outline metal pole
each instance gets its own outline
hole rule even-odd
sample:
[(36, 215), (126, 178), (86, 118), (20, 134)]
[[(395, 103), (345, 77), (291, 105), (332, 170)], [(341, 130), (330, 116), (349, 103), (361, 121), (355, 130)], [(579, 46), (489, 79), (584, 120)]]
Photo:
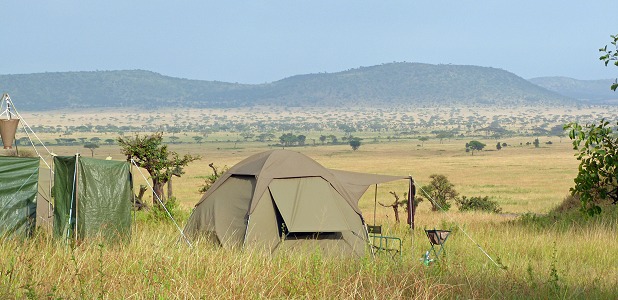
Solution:
[(75, 233), (74, 235), (76, 244), (78, 240), (78, 215), (79, 209), (78, 211), (79, 203), (79, 178), (78, 174), (79, 170), (78, 163), (79, 165), (79, 153), (76, 154), (75, 165), (75, 187), (76, 185), (75, 194)]
[(376, 217), (377, 201), (377, 184), (375, 184), (374, 201), (374, 209), (373, 222), (373, 226), (376, 226)]

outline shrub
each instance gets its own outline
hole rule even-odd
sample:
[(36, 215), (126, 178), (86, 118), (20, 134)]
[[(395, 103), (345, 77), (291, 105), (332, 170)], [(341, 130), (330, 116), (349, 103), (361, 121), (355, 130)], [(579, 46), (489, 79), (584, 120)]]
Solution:
[(448, 179), (445, 175), (435, 174), (430, 175), (431, 181), (428, 185), (421, 187), (421, 193), (417, 193), (417, 197), (420, 203), (425, 197), (432, 205), (432, 211), (447, 211), (451, 208), (450, 200), (456, 198), (458, 192), (454, 188), (454, 186)]
[(176, 219), (178, 218), (179, 203), (175, 197), (170, 197), (165, 203), (165, 208), (161, 205), (154, 205), (150, 212), (149, 219), (155, 221), (171, 221), (166, 209), (173, 218)]
[(460, 198), (456, 198), (456, 202), (459, 207), (459, 211), (483, 211), (497, 213), (503, 212), (499, 205), (496, 201), (490, 200), (488, 196), (482, 197), (478, 196), (474, 197), (461, 196)]

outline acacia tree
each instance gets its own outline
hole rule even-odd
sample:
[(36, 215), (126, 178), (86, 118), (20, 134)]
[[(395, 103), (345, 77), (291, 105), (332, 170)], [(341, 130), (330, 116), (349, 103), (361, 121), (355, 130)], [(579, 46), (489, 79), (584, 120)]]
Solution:
[(99, 145), (95, 143), (87, 143), (82, 147), (89, 149), (91, 152), (91, 157), (95, 156), (94, 155), (94, 149), (100, 148), (99, 147)]
[(475, 150), (481, 151), (486, 145), (484, 143), (474, 140), (467, 143), (466, 144), (466, 152), (471, 152), (471, 155), (473, 155)]
[(353, 151), (355, 151), (359, 149), (361, 145), (361, 138), (355, 137), (351, 137), (349, 141), (349, 145), (350, 145)]
[(163, 201), (164, 200), (163, 189), (164, 185), (170, 180), (172, 176), (180, 176), (182, 173), (182, 168), (186, 166), (191, 162), (201, 158), (200, 157), (186, 154), (182, 157), (177, 153), (168, 149), (167, 145), (162, 143), (163, 132), (158, 132), (151, 135), (140, 136), (138, 133), (134, 138), (129, 137), (125, 138), (119, 136), (118, 142), (122, 149), (123, 154), (127, 155), (127, 161), (133, 160), (137, 166), (145, 169), (149, 174), (153, 182), (153, 205), (158, 205), (157, 197)]
[(599, 124), (591, 124), (583, 127), (576, 123), (572, 123), (565, 125), (565, 129), (569, 129), (569, 137), (572, 141), (573, 147), (577, 152), (575, 155), (580, 162), (579, 171), (575, 179), (575, 186), (570, 189), (572, 195), (578, 195), (581, 202), (581, 210), (591, 215), (599, 214), (601, 210), (599, 203), (604, 200), (611, 199), (613, 204), (618, 204), (618, 139), (613, 133), (608, 121), (602, 120)]

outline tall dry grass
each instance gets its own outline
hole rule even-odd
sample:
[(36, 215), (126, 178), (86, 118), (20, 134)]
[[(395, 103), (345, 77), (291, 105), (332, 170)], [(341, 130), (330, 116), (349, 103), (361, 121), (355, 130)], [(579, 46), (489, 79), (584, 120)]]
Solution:
[[(228, 250), (201, 243), (191, 248), (178, 243), (178, 233), (171, 225), (140, 220), (135, 224), (132, 241), (127, 244), (109, 245), (89, 240), (75, 248), (56, 242), (44, 233), (26, 241), (4, 240), (0, 246), (0, 298), (55, 298), (74, 299), (93, 298), (116, 299), (134, 298), (231, 299), (260, 298), (362, 299), (525, 298), (611, 298), (618, 294), (618, 243), (615, 218), (585, 226), (562, 224), (560, 228), (527, 226), (511, 221), (523, 212), (545, 213), (563, 200), (577, 171), (577, 162), (567, 141), (537, 148), (524, 145), (530, 138), (512, 138), (503, 140), (511, 145), (501, 150), (476, 152), (473, 156), (463, 150), (466, 140), (428, 141), (421, 146), (415, 141), (364, 143), (358, 151), (352, 151), (349, 146), (296, 147), (291, 149), (308, 155), (327, 167), (353, 171), (407, 176), (412, 175), (420, 186), (427, 184), (430, 174), (445, 174), (461, 194), (471, 196), (489, 196), (501, 205), (505, 214), (461, 213), (454, 208), (448, 213), (431, 213), (429, 203), (421, 203), (416, 220), (418, 228), (412, 235), (404, 225), (395, 224), (392, 210), (378, 205), (374, 216), (374, 193), (371, 187), (359, 203), (368, 224), (375, 223), (385, 225), (386, 233), (403, 238), (404, 252), (401, 261), (384, 257), (343, 260), (324, 257), (318, 253), (284, 253), (274, 257), (250, 250)], [(175, 194), (186, 211), (201, 197), (197, 189), (209, 171), (208, 163), (231, 166), (248, 156), (271, 148), (262, 143), (241, 143), (214, 142), (202, 144), (171, 145), (176, 151), (203, 155), (203, 159), (188, 166), (183, 177), (174, 180)], [(446, 245), (446, 255), (429, 268), (418, 260), (430, 246), (422, 230), (424, 228), (452, 228), (453, 232)], [(393, 201), (389, 191), (397, 191), (401, 196), (407, 189), (406, 180), (378, 186), (377, 200), (383, 203)], [(116, 146), (103, 146), (95, 151), (95, 157), (122, 157)], [(56, 147), (53, 152), (70, 155), (81, 149), (74, 147)], [(489, 254), (502, 268), (496, 265), (480, 251), (479, 246)], [(135, 182), (138, 186), (143, 180), (137, 176)], [(489, 150), (493, 140), (485, 140)]]
[[(404, 225), (389, 224), (387, 233), (403, 237), (404, 253), (401, 259), (379, 254), (376, 258), (344, 259), (324, 257), (319, 252), (281, 253), (274, 257), (258, 251), (222, 249), (207, 243), (195, 243), (192, 248), (178, 241), (178, 231), (168, 223), (151, 223), (139, 221), (129, 244), (111, 245), (92, 239), (74, 247), (54, 240), (42, 233), (29, 240), (4, 240), (0, 248), (0, 298), (127, 299), (161, 298), (168, 299), (278, 299), (282, 298), (347, 299), (540, 298), (610, 298), (617, 294), (618, 260), (614, 250), (618, 248), (616, 237), (615, 223), (579, 228), (540, 231), (504, 222), (498, 216), (478, 213), (452, 213), (422, 216), (441, 227), (455, 226), (445, 246), (445, 254), (429, 267), (423, 265), (419, 259), (430, 246), (422, 230), (417, 228), (412, 236)], [(494, 265), (467, 236), (471, 236), (501, 267)]]

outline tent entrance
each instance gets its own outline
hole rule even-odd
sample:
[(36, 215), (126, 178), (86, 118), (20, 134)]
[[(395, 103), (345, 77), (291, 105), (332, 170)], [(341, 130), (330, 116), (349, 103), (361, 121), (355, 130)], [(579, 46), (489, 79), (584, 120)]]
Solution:
[(351, 230), (340, 208), (341, 204), (345, 204), (345, 200), (334, 189), (327, 181), (320, 177), (306, 177), (302, 178), (275, 179), (270, 183), (269, 188), (274, 204), (280, 233), (290, 238), (311, 238), (333, 236), (338, 232)]

